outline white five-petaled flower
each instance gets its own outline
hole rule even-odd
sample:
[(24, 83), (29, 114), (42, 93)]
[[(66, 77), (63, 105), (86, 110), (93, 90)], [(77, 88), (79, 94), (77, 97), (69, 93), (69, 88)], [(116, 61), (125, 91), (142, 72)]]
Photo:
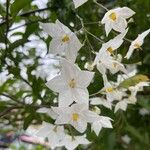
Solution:
[(101, 91), (106, 95), (106, 97), (107, 101), (112, 102), (115, 100), (119, 100), (122, 99), (123, 95), (124, 97), (124, 92), (120, 91), (110, 83), (106, 80), (104, 82), (104, 89), (103, 87)]
[(49, 123), (43, 122), (41, 127), (35, 134), (35, 136), (40, 137), (44, 139), (47, 138), (48, 140), (48, 146), (49, 144), (52, 149), (53, 149), (58, 146), (61, 146), (61, 142), (63, 139), (65, 135), (64, 128), (63, 126), (59, 126), (53, 125)]
[(115, 109), (114, 113), (115, 112), (116, 112), (120, 109), (124, 111), (126, 111), (128, 104), (134, 104), (138, 101), (137, 100), (136, 96), (138, 91), (142, 91), (144, 86), (149, 86), (150, 84), (149, 82), (141, 82), (139, 83), (134, 86), (129, 87), (129, 89), (131, 93), (128, 98), (124, 98), (123, 100), (118, 100), (120, 101), (116, 104)]
[(63, 142), (62, 140), (62, 145), (64, 145), (67, 150), (74, 150), (78, 145), (82, 144), (83, 145), (87, 145), (91, 143), (87, 140), (89, 139), (86, 139), (85, 135), (81, 136), (73, 136), (73, 137), (69, 135), (66, 135), (64, 138)]
[(112, 119), (108, 117), (103, 116), (99, 116), (98, 120), (92, 123), (91, 129), (95, 132), (98, 137), (100, 130), (101, 132), (102, 127), (105, 128), (113, 128), (111, 122)]
[(144, 42), (144, 38), (150, 33), (150, 29), (149, 29), (145, 31), (141, 34), (139, 34), (137, 38), (132, 42), (126, 55), (125, 58), (129, 59), (134, 51), (134, 49), (141, 49), (141, 47)]
[(127, 27), (127, 23), (126, 19), (130, 18), (131, 16), (135, 14), (135, 12), (131, 10), (131, 9), (127, 7), (124, 7), (122, 8), (119, 7), (108, 11), (104, 16), (101, 22), (103, 24), (105, 24), (105, 29), (107, 37), (108, 35), (112, 29), (113, 29), (118, 32), (124, 32)]
[(102, 51), (103, 47), (102, 46), (102, 50), (101, 48), (100, 50), (96, 55), (93, 65), (96, 65), (97, 67), (97, 68), (101, 74), (106, 74), (106, 71), (107, 69), (110, 70), (111, 73), (114, 74), (118, 72), (119, 70), (125, 73), (126, 73), (126, 70), (123, 64), (122, 65), (119, 61), (115, 60), (112, 56), (109, 56), (111, 55), (107, 53), (109, 52), (107, 52), (103, 50)]
[(77, 8), (89, 0), (73, 0), (75, 7), (76, 8)]
[(89, 110), (88, 111), (88, 107), (84, 104), (74, 104), (69, 107), (52, 107), (53, 111), (58, 114), (58, 117), (56, 119), (55, 124), (61, 125), (65, 124), (69, 124), (73, 126), (75, 129), (81, 133), (83, 133), (87, 128), (87, 123), (92, 123), (97, 120), (98, 116), (99, 117), (96, 113)]
[(111, 54), (109, 55), (113, 54), (113, 52), (119, 48), (123, 42), (124, 40), (123, 39), (127, 33), (128, 31), (128, 29), (125, 30), (125, 31), (119, 34), (115, 37), (107, 42), (103, 44), (102, 43), (101, 51), (105, 51), (109, 54)]
[(81, 71), (78, 66), (64, 59), (63, 59), (60, 61), (61, 67), (62, 65), (61, 74), (48, 81), (46, 85), (52, 90), (59, 93), (59, 95), (58, 102), (60, 107), (64, 107), (68, 106), (74, 102), (74, 101), (78, 103), (83, 103), (87, 105), (89, 105), (89, 94), (87, 88), (91, 81), (94, 75), (94, 73), (93, 72), (85, 71)]
[(52, 38), (52, 40), (49, 48), (51, 53), (52, 52), (54, 54), (60, 54), (62, 56), (64, 55), (67, 59), (73, 62), (75, 62), (77, 55), (77, 53), (82, 46), (82, 45), (75, 34), (69, 28), (63, 24), (58, 20), (57, 19), (55, 23), (40, 23), (40, 24), (45, 32), (47, 32)]

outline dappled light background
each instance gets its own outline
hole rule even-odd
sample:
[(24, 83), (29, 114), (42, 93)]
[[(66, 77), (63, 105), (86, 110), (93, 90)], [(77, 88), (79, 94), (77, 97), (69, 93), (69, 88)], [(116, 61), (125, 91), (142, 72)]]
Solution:
[[(99, 23), (106, 12), (106, 11), (94, 3), (90, 0), (77, 9), (75, 9), (72, 0), (9, 0), (9, 10), (5, 9), (7, 8), (6, 0), (0, 0), (0, 139), (4, 139), (8, 133), (12, 132), (10, 141), (4, 140), (0, 142), (7, 146), (17, 150), (22, 147), (22, 149), (47, 149), (44, 147), (19, 141), (21, 135), (32, 135), (32, 132), (28, 133), (24, 131), (32, 124), (37, 127), (43, 121), (54, 122), (48, 115), (36, 113), (36, 110), (42, 107), (50, 107), (51, 105), (55, 106), (57, 102), (56, 93), (47, 88), (45, 83), (59, 73), (59, 61), (60, 56), (55, 56), (50, 52), (49, 47), (51, 37), (42, 30), (39, 23), (54, 22), (58, 19), (76, 33), (81, 42), (84, 43), (85, 37), (83, 31), (81, 30), (82, 26), (80, 21), (76, 14), (83, 18), (84, 25), (87, 30), (105, 42), (117, 35), (112, 31), (107, 38), (106, 36), (104, 26)], [(135, 105), (129, 105), (126, 111), (119, 111), (115, 113), (108, 109), (103, 107), (100, 107), (102, 114), (113, 119), (113, 129), (103, 129), (98, 137), (88, 128), (87, 138), (93, 142), (89, 147), (79, 147), (79, 149), (104, 150), (148, 150), (150, 147), (150, 87), (145, 87), (143, 91), (139, 92), (137, 96), (138, 100)], [(129, 21), (129, 30), (126, 37), (129, 39), (134, 40), (137, 36), (137, 35), (150, 28), (150, 0), (98, 0), (97, 2), (102, 4), (109, 9), (126, 6), (137, 12)], [(127, 70), (133, 73), (142, 74), (150, 77), (150, 34), (146, 38), (141, 50), (137, 50), (136, 49), (130, 60), (123, 59), (123, 63), (127, 65)], [(88, 38), (91, 44), (85, 44), (79, 52), (76, 62), (80, 67), (82, 69), (86, 69), (86, 63), (94, 61), (95, 54), (90, 51), (98, 52), (101, 46), (101, 42), (97, 41), (94, 37), (88, 34)], [(101, 74), (95, 69), (95, 74), (94, 81), (88, 88), (90, 94), (98, 92), (103, 86), (103, 82)], [(118, 50), (124, 57), (131, 43), (126, 40)], [(108, 79), (115, 81), (117, 80), (117, 75), (108, 74)]]

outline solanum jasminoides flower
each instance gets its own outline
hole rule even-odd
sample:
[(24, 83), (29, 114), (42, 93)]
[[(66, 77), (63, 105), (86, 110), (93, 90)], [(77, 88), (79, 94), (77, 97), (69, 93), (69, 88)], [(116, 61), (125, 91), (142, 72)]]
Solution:
[(113, 52), (118, 49), (122, 44), (124, 41), (124, 39), (123, 39), (127, 33), (128, 31), (128, 29), (125, 30), (125, 31), (119, 34), (115, 37), (107, 42), (103, 44), (102, 43), (101, 51), (105, 51), (109, 54), (111, 55), (115, 53)]
[(87, 88), (91, 81), (94, 75), (94, 73), (93, 72), (85, 71), (81, 71), (78, 66), (64, 59), (63, 58), (60, 62), (61, 66), (62, 66), (61, 70), (61, 74), (55, 77), (46, 83), (47, 86), (52, 90), (59, 93), (58, 101), (59, 105), (59, 106), (64, 107), (68, 106), (74, 102), (74, 101), (78, 103), (83, 103), (87, 105), (89, 105), (89, 94)]
[(121, 71), (125, 73), (126, 73), (126, 70), (123, 64), (122, 65), (119, 61), (115, 60), (112, 56), (109, 56), (111, 55), (107, 53), (109, 52), (102, 50), (104, 49), (100, 49), (98, 53), (96, 53), (96, 55), (93, 65), (96, 65), (97, 68), (101, 74), (106, 74), (107, 69), (108, 70), (113, 74), (118, 73), (116, 72)]
[(79, 136), (73, 136), (73, 137), (69, 135), (66, 135), (63, 140), (62, 142), (62, 146), (63, 144), (67, 150), (73, 150), (79, 145), (86, 145), (90, 144), (90, 143), (86, 137), (85, 135)]
[(105, 29), (107, 37), (108, 35), (112, 29), (113, 29), (118, 32), (124, 32), (127, 27), (127, 23), (126, 19), (130, 18), (131, 16), (135, 14), (135, 12), (129, 8), (127, 7), (117, 7), (119, 8), (112, 9), (107, 12), (106, 13), (103, 18), (101, 22), (103, 24), (105, 24)]
[(99, 116), (99, 117), (96, 121), (92, 123), (91, 129), (94, 131), (97, 136), (98, 136), (100, 131), (101, 131), (102, 128), (113, 128), (111, 122), (112, 119), (108, 117), (103, 116)]
[(126, 55), (125, 58), (129, 59), (133, 53), (135, 49), (141, 49), (141, 47), (144, 42), (145, 37), (150, 33), (150, 29), (147, 30), (143, 32), (144, 33), (139, 34), (137, 38), (132, 42)]
[(76, 8), (77, 8), (89, 0), (73, 0), (75, 7)]
[(68, 124), (72, 125), (75, 129), (81, 133), (83, 133), (87, 128), (87, 123), (92, 123), (98, 119), (99, 115), (96, 113), (89, 110), (85, 104), (74, 104), (69, 107), (52, 107), (53, 111), (58, 114), (58, 117), (56, 119), (55, 124), (60, 125)]
[(77, 53), (82, 46), (82, 45), (75, 34), (69, 28), (63, 24), (58, 20), (57, 19), (55, 23), (40, 23), (40, 24), (45, 32), (49, 34), (52, 38), (49, 49), (50, 52), (54, 54), (60, 54), (61, 56), (65, 56), (66, 58), (67, 59), (73, 62), (75, 62), (77, 55)]
[(47, 142), (49, 146), (53, 149), (57, 147), (57, 146), (61, 146), (61, 142), (63, 139), (65, 135), (64, 128), (63, 126), (58, 126), (45, 122), (43, 122), (41, 127), (35, 134), (36, 137), (40, 137), (43, 138), (44, 141), (47, 137), (48, 141)]

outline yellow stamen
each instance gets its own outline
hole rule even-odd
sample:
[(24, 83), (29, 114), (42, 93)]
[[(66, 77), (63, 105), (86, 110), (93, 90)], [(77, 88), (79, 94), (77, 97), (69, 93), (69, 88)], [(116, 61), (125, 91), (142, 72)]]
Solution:
[(110, 47), (106, 50), (109, 51), (112, 55), (113, 51), (112, 47)]
[(111, 93), (109, 92), (113, 92), (113, 88), (111, 87), (109, 87), (105, 89), (107, 91), (105, 92)]
[(110, 20), (111, 18), (114, 22), (117, 18), (116, 13), (114, 12), (110, 14), (109, 16)]
[(72, 116), (73, 121), (78, 121), (79, 117), (80, 116), (76, 113), (73, 113)]
[(65, 35), (62, 37), (62, 42), (68, 42), (70, 40), (69, 36)]
[(141, 47), (139, 43), (135, 43), (134, 46), (136, 48), (141, 49)]
[(56, 125), (53, 129), (54, 132), (57, 132), (57, 127)]
[(69, 86), (72, 88), (75, 88), (76, 84), (75, 79), (71, 79), (69, 82)]

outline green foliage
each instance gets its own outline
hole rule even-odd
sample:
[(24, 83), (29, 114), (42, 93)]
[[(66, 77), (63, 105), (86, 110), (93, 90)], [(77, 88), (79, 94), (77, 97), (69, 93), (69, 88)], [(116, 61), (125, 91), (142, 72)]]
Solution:
[[(8, 98), (7, 102), (3, 100), (4, 96), (0, 98), (0, 124), (4, 124), (4, 128), (8, 124), (12, 125), (12, 130), (16, 131), (20, 128), (27, 129), (29, 125), (35, 123), (40, 124), (42, 120), (53, 122), (53, 120), (46, 115), (40, 115), (35, 111), (40, 107), (46, 106), (50, 107), (54, 98), (56, 95), (45, 86), (45, 79), (39, 77), (32, 73), (40, 66), (40, 58), (42, 58), (42, 54), (37, 57), (35, 48), (28, 48), (28, 56), (25, 51), (21, 52), (19, 50), (20, 47), (24, 47), (33, 42), (30, 35), (34, 35), (46, 43), (47, 49), (47, 54), (49, 51), (49, 43), (51, 39), (50, 37), (45, 37), (40, 34), (41, 30), (39, 26), (39, 22), (54, 22), (57, 18), (74, 31), (78, 31), (81, 27), (81, 22), (76, 16), (76, 12), (83, 18), (86, 29), (93, 34), (98, 37), (104, 36), (105, 41), (116, 35), (112, 32), (107, 39), (105, 36), (104, 26), (102, 26), (98, 23), (93, 24), (91, 23), (100, 21), (105, 12), (103, 9), (94, 4), (92, 0), (90, 0), (81, 7), (75, 10), (71, 0), (49, 0), (46, 5), (47, 9), (39, 11), (37, 5), (31, 5), (32, 0), (15, 0), (9, 7), (10, 9), (8, 14), (6, 14), (6, 5), (0, 3), (0, 14), (4, 20), (0, 24), (0, 43), (6, 46), (6, 25), (7, 23), (5, 19), (7, 15), (9, 19), (8, 23), (10, 31), (16, 31), (10, 36), (21, 36), (21, 38), (14, 41), (7, 39), (7, 48), (4, 46), (0, 48), (0, 72), (6, 69), (8, 70), (8, 74), (13, 76), (2, 84), (0, 82), (0, 95), (5, 94), (13, 96)], [(90, 145), (89, 149), (94, 150), (122, 150), (126, 149), (131, 150), (148, 150), (150, 146), (150, 116), (148, 115), (143, 116), (139, 114), (139, 109), (144, 108), (150, 110), (150, 89), (148, 88), (143, 92), (139, 93), (137, 104), (128, 108), (126, 112), (119, 111), (114, 115), (107, 109), (101, 109), (102, 113), (111, 116), (114, 121), (114, 129), (102, 130), (98, 138), (93, 132), (89, 131), (88, 138), (94, 143)], [(120, 0), (116, 1), (110, 0), (103, 0), (97, 2), (104, 4), (110, 9), (116, 6), (125, 6), (129, 7), (135, 11), (134, 21), (128, 25), (130, 30), (127, 35), (127, 38), (134, 39), (137, 35), (150, 27), (150, 0)], [(123, 63), (128, 64), (137, 64), (139, 74), (124, 81), (120, 85), (120, 87), (129, 88), (127, 87), (132, 86), (142, 81), (148, 81), (150, 76), (150, 45), (149, 47), (150, 35), (145, 40), (142, 51), (135, 51), (132, 58), (128, 60), (123, 59)], [(87, 61), (90, 62), (95, 58), (95, 54), (91, 53), (92, 50), (87, 41), (84, 47), (80, 50), (77, 62), (82, 70)], [(102, 78), (99, 72), (95, 68), (95, 78), (93, 83), (88, 87), (90, 94), (100, 91), (103, 86)], [(95, 52), (99, 50), (102, 44), (88, 34), (88, 38)], [(23, 78), (21, 74), (22, 69), (19, 64), (24, 60), (25, 62), (29, 59), (33, 59), (33, 63), (25, 64), (27, 74), (27, 78)], [(119, 50), (119, 51), (124, 57), (129, 47), (130, 43), (126, 42), (124, 43)], [(20, 31), (11, 28), (14, 23), (18, 23), (24, 21), (21, 27), (25, 27), (25, 32), (22, 31), (20, 25), (17, 27)], [(127, 144), (122, 141), (121, 137), (127, 134), (131, 138), (131, 142)], [(25, 103), (25, 99), (31, 97), (33, 102), (31, 105)], [(16, 83), (21, 83), (26, 84), (27, 88), (20, 87), (16, 87)], [(83, 42), (85, 38), (84, 35), (79, 35), (79, 39)], [(112, 74), (109, 74), (109, 78), (115, 81), (116, 77), (112, 78)], [(46, 149), (39, 146), (34, 150)], [(10, 60), (13, 64), (6, 62), (6, 58)], [(70, 27), (70, 22), (74, 23), (74, 27)], [(45, 92), (45, 96), (40, 96), (43, 91)], [(37, 106), (38, 99), (42, 103)], [(25, 150), (22, 145), (19, 150)], [(13, 109), (16, 105), (20, 108)], [(85, 56), (85, 60), (80, 59)], [(14, 145), (12, 149), (17, 149)], [(43, 17), (45, 13), (48, 16)], [(3, 115), (6, 110), (9, 110)], [(3, 129), (0, 129), (1, 134)], [(38, 15), (43, 13), (43, 15)]]

